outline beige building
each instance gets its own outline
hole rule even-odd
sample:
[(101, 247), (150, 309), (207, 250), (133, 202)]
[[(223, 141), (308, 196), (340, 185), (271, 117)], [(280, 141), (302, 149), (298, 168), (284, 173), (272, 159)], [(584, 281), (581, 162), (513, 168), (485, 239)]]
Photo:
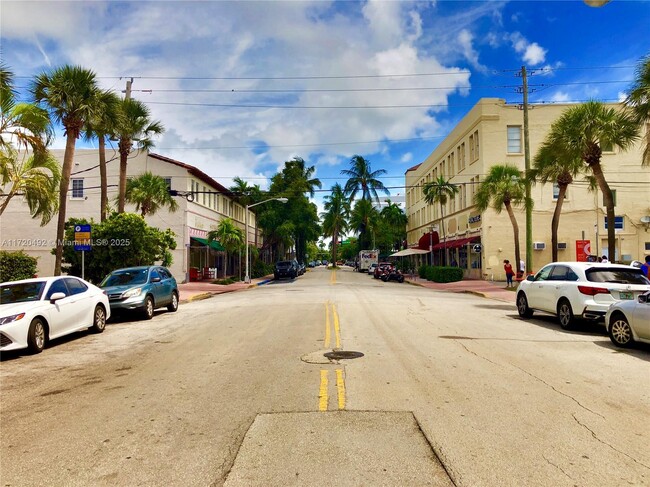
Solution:
[[(233, 219), (241, 228), (245, 228), (245, 207), (235, 201), (234, 196), (228, 189), (195, 167), (157, 154), (141, 152), (129, 157), (127, 177), (133, 177), (149, 171), (166, 179), (171, 189), (181, 193), (176, 199), (179, 206), (177, 212), (171, 213), (166, 209), (162, 209), (155, 214), (146, 216), (147, 223), (162, 230), (169, 228), (176, 234), (177, 248), (173, 252), (173, 263), (169, 268), (179, 282), (187, 281), (198, 272), (202, 276), (204, 269), (218, 269), (218, 276), (222, 276), (225, 254), (218, 243), (207, 246), (207, 232), (216, 228), (220, 220), (227, 217)], [(39, 221), (31, 218), (26, 204), (21, 197), (14, 197), (0, 219), (0, 240), (3, 250), (25, 250), (28, 254), (38, 258), (38, 275), (51, 275), (54, 268), (54, 257), (51, 253), (56, 237), (56, 216), (44, 227), (39, 226)], [(67, 218), (92, 218), (98, 223), (100, 219), (100, 185), (97, 150), (77, 149), (75, 154), (66, 213)], [(116, 208), (119, 177), (119, 156), (107, 154), (108, 194), (110, 207)], [(249, 243), (262, 242), (256, 235), (256, 222), (254, 213), (249, 212)], [(239, 272), (239, 256), (228, 255), (228, 273)], [(63, 150), (54, 150), (52, 154), (62, 162)], [(135, 208), (127, 206), (126, 211), (135, 212)]]
[[(440, 254), (446, 246), (450, 253), (450, 263), (463, 267), (467, 278), (506, 280), (502, 261), (508, 258), (516, 270), (513, 229), (507, 213), (496, 214), (491, 208), (480, 214), (474, 204), (474, 195), (479, 184), (494, 164), (512, 164), (524, 171), (523, 112), (515, 105), (507, 105), (503, 99), (482, 98), (424, 161), (405, 172), (406, 210), (408, 218), (407, 237), (409, 246), (429, 250), (432, 243), (434, 262), (439, 262)], [(626, 152), (604, 151), (601, 162), (606, 179), (615, 194), (616, 234), (616, 254), (621, 261), (643, 260), (650, 252), (650, 230), (645, 222), (650, 214), (650, 168), (641, 166), (641, 143)], [(579, 177), (569, 187), (562, 211), (558, 233), (558, 259), (562, 261), (576, 261), (578, 252), (585, 248), (576, 241), (588, 240), (592, 255), (608, 255), (607, 235), (602, 192), (589, 192), (587, 180)], [(532, 220), (533, 246), (533, 272), (552, 260), (551, 241), (551, 222), (557, 198), (557, 186), (537, 184), (531, 188), (534, 205)], [(553, 123), (570, 104), (534, 105), (529, 112), (529, 131), (531, 162)], [(441, 176), (459, 186), (459, 194), (448, 202), (444, 211), (444, 233), (439, 206), (425, 203), (422, 189), (424, 184)], [(522, 260), (526, 257), (525, 209), (514, 209), (518, 224)]]

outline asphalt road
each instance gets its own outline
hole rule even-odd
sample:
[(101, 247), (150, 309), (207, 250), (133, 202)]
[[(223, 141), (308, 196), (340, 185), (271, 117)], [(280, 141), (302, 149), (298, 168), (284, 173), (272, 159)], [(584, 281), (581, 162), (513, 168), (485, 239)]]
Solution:
[[(521, 321), (512, 305), (471, 295), (442, 293), (405, 284), (385, 283), (346, 269), (334, 271), (318, 268), (295, 280), (275, 282), (258, 288), (186, 304), (176, 313), (159, 311), (152, 321), (115, 322), (101, 335), (82, 333), (54, 342), (40, 355), (4, 354), (0, 363), (0, 486), (246, 486), (299, 485), (582, 486), (650, 486), (650, 354), (647, 346), (622, 352), (614, 348), (600, 328), (584, 326), (573, 332), (562, 331), (550, 316)], [(323, 356), (335, 348), (361, 357), (337, 360)]]

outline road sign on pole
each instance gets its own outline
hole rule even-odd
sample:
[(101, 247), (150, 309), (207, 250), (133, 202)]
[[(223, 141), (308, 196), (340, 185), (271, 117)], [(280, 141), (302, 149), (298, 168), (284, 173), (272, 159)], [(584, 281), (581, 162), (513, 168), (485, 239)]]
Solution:
[(91, 251), (91, 225), (76, 225), (74, 231), (74, 251)]

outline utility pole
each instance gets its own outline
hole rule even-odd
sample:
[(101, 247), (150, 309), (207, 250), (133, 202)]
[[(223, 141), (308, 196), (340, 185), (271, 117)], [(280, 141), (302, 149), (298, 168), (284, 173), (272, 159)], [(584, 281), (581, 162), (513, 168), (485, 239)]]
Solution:
[(528, 88), (526, 67), (522, 65), (521, 73), (523, 84), (523, 103), (524, 137), (525, 181), (526, 204), (525, 206), (526, 216), (526, 257), (525, 261), (527, 274), (532, 272), (532, 210), (531, 203), (531, 184), (529, 179), (530, 169), (529, 123), (528, 110)]
[(127, 79), (126, 83), (125, 98), (126, 100), (131, 99), (131, 91), (133, 80), (133, 78), (129, 78), (131, 79)]

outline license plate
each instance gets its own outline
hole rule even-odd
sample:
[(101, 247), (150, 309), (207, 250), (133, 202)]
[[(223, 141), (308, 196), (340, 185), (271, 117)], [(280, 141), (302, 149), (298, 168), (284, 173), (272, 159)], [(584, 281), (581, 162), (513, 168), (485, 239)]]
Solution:
[(622, 300), (629, 300), (633, 299), (633, 293), (631, 292), (620, 292), (619, 294), (619, 298)]

